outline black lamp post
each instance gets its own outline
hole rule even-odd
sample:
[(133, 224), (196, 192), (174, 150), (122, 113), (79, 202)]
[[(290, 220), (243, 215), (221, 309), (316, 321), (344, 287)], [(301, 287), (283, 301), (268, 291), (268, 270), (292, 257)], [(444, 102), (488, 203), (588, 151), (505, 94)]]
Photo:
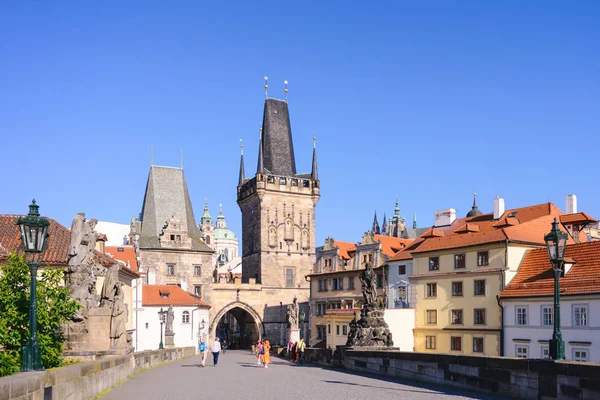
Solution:
[(559, 224), (555, 218), (552, 224), (552, 230), (544, 238), (547, 248), (550, 260), (553, 266), (554, 280), (554, 311), (553, 320), (554, 326), (552, 339), (549, 344), (549, 355), (551, 360), (560, 360), (565, 359), (565, 351), (560, 326), (560, 286), (559, 279), (563, 274), (563, 266), (565, 249), (568, 236), (559, 229)]
[(41, 253), (44, 248), (50, 223), (47, 219), (40, 217), (39, 208), (34, 199), (29, 207), (29, 214), (25, 217), (18, 218), (17, 224), (20, 229), (24, 250), (27, 256), (30, 273), (30, 306), (29, 315), (30, 335), (28, 343), (22, 350), (22, 361), (21, 372), (44, 370), (41, 360), (41, 354), (37, 334), (37, 272), (40, 264), (34, 258), (36, 253)]
[(168, 311), (164, 311), (162, 307), (158, 313), (160, 321), (160, 338), (159, 349), (163, 349), (164, 348), (163, 339), (163, 327), (162, 327), (165, 322), (166, 315)]

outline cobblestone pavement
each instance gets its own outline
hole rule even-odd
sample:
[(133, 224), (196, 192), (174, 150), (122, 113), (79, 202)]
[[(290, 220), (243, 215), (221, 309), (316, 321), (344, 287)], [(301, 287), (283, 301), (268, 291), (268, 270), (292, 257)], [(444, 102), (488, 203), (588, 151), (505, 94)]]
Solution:
[(230, 351), (220, 357), (218, 367), (212, 366), (212, 355), (207, 356), (207, 366), (201, 369), (199, 356), (176, 361), (138, 374), (104, 396), (102, 400), (132, 399), (155, 400), (214, 399), (224, 400), (233, 399), (245, 399), (252, 400), (279, 399), (302, 400), (325, 399), (329, 400), (372, 399), (382, 400), (391, 399), (453, 399), (497, 399), (494, 397), (447, 388), (425, 385), (403, 381), (395, 381), (371, 375), (352, 373), (337, 369), (329, 369), (308, 365), (296, 366), (274, 356), (268, 369), (256, 365), (256, 358), (247, 351)]

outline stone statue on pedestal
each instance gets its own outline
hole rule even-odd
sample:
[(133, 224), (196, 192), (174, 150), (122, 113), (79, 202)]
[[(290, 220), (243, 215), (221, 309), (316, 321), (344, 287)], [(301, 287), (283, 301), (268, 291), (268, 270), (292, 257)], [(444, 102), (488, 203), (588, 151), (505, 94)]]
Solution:
[(167, 311), (166, 318), (165, 335), (169, 334), (173, 334), (173, 330), (174, 314), (173, 307), (174, 306), (170, 305)]
[(298, 320), (299, 310), (296, 297), (294, 297), (293, 302), (292, 304), (287, 306), (286, 316), (287, 322), (287, 327), (290, 329), (298, 329)]
[(115, 301), (115, 297), (117, 296), (120, 289), (120, 283), (118, 277), (119, 271), (121, 268), (118, 264), (107, 269), (101, 293), (100, 307), (107, 307), (112, 308), (112, 306)]
[(360, 275), (362, 293), (364, 301), (359, 320), (357, 321), (355, 317), (350, 324), (350, 331), (348, 335), (346, 347), (393, 347), (392, 335), (387, 324), (384, 319), (384, 302), (378, 301), (376, 289), (376, 276), (370, 263), (368, 263)]

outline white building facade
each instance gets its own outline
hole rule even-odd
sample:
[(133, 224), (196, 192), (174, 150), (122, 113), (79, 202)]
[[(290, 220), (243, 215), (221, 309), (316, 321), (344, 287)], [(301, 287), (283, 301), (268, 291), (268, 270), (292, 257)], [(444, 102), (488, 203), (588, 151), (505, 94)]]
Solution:
[[(507, 299), (502, 302), (504, 309), (504, 344), (505, 356), (513, 357), (545, 359), (549, 358), (549, 341), (552, 337), (553, 331), (553, 297)], [(596, 295), (584, 296), (563, 296), (561, 298), (561, 330), (565, 345), (566, 360), (600, 362), (600, 296)]]
[(199, 335), (207, 333), (210, 325), (209, 316), (210, 306), (191, 294), (174, 285), (143, 285), (142, 290), (142, 307), (138, 311), (137, 351), (152, 350), (158, 349), (162, 334), (163, 345), (165, 342), (165, 333), (166, 325), (161, 323), (159, 311), (167, 311), (172, 304), (174, 317), (173, 323), (174, 347), (186, 347), (191, 346), (198, 347)]
[[(503, 316), (503, 356), (544, 359), (549, 357), (549, 342), (553, 335), (554, 321), (554, 277), (547, 250), (542, 248), (528, 251), (517, 274), (500, 295), (500, 303)], [(563, 265), (564, 275), (559, 279), (560, 289), (560, 327), (565, 347), (565, 360), (578, 361), (600, 362), (600, 242), (586, 242), (567, 245)]]

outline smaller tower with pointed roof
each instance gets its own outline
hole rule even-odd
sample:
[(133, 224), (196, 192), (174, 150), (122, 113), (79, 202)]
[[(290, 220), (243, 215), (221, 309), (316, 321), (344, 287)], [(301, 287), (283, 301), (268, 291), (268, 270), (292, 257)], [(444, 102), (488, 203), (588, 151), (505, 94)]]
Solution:
[(478, 208), (476, 202), (476, 193), (474, 193), (473, 196), (473, 202), (472, 209), (467, 213), (466, 217), (473, 217), (482, 215), (482, 213)]

